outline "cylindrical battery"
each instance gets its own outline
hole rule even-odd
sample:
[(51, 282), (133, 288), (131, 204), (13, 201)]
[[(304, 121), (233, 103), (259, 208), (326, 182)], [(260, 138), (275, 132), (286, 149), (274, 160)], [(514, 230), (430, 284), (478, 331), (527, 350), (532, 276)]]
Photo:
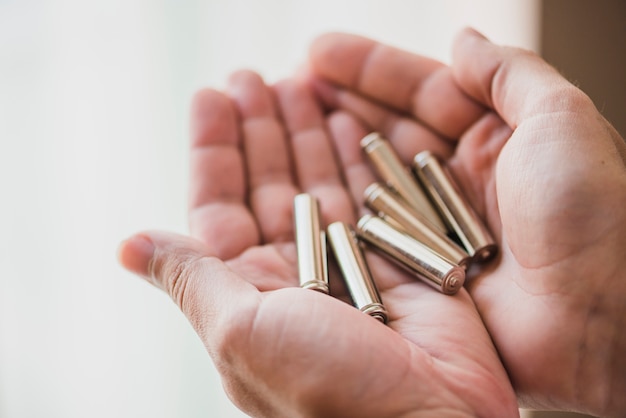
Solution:
[(437, 158), (428, 151), (424, 151), (414, 156), (414, 172), (430, 195), (440, 213), (447, 224), (456, 234), (468, 253), (478, 262), (484, 262), (494, 257), (497, 252), (497, 245), (486, 227), (461, 193), (451, 176), (442, 166)]
[(446, 232), (446, 227), (424, 192), (415, 180), (408, 169), (404, 166), (395, 152), (387, 140), (382, 137), (379, 133), (375, 132), (367, 135), (360, 142), (361, 146), (371, 162), (382, 181), (392, 190), (398, 194), (425, 217), (436, 228), (443, 232)]
[(465, 279), (465, 271), (460, 267), (454, 264), (437, 254), (426, 246), (408, 235), (395, 228), (380, 218), (373, 216), (365, 215), (358, 221), (359, 236), (401, 266), (414, 273), (426, 283), (445, 294), (454, 294), (463, 286)]
[(354, 305), (360, 310), (384, 323), (387, 321), (387, 311), (383, 305), (378, 291), (373, 280), (357, 240), (356, 234), (350, 226), (342, 222), (335, 222), (328, 226), (327, 233), (335, 258), (344, 278), (347, 288), (352, 298)]
[(315, 290), (328, 294), (329, 292), (327, 265), (326, 243), (325, 234), (321, 231), (319, 207), (317, 200), (312, 196), (305, 193), (297, 195), (294, 199), (294, 213), (295, 233), (297, 252), (299, 278), (301, 287)]
[(411, 207), (380, 183), (374, 183), (367, 187), (364, 193), (367, 206), (379, 215), (383, 219), (402, 230), (414, 238), (427, 246), (451, 262), (460, 266), (467, 270), (472, 259), (467, 252), (440, 231), (429, 226), (430, 225), (421, 214)]

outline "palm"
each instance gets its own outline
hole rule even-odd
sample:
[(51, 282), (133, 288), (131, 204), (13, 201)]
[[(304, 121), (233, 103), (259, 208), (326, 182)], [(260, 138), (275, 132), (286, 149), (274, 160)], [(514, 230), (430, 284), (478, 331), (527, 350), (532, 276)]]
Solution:
[[(498, 348), (519, 396), (528, 405), (536, 407), (575, 407), (586, 405), (601, 411), (611, 401), (584, 390), (589, 380), (604, 375), (606, 365), (592, 362), (594, 355), (609, 357), (621, 351), (612, 327), (607, 330), (600, 328), (604, 315), (622, 317), (624, 286), (616, 269), (622, 256), (614, 248), (625, 248), (625, 219), (622, 208), (626, 202), (623, 161), (615, 156), (624, 153), (623, 143), (589, 112), (589, 103), (584, 99), (569, 104), (568, 112), (561, 111), (561, 96), (545, 97), (539, 94), (536, 100), (520, 110), (511, 108), (511, 102), (491, 103), (499, 98), (518, 96), (531, 97), (532, 85), (502, 86), (471, 68), (476, 58), (462, 50), (456, 55), (466, 56), (467, 74), (454, 74), (462, 78), (475, 77), (471, 94), (490, 107), (507, 107), (511, 115), (506, 121), (474, 100), (458, 87), (449, 68), (432, 60), (382, 46), (361, 38), (331, 35), (315, 44), (312, 53), (313, 70), (324, 78), (313, 78), (318, 93), (328, 107), (348, 110), (371, 130), (377, 130), (388, 136), (406, 162), (418, 151), (429, 148), (442, 155), (474, 206), (491, 227), (501, 248), (501, 256), (466, 285)], [(611, 285), (617, 292), (607, 297), (601, 289)], [(589, 139), (615, 136), (607, 144)], [(542, 116), (529, 117), (538, 107), (546, 113)], [(476, 78), (488, 87), (476, 87)]]
[[(624, 192), (612, 171), (596, 165), (603, 159), (609, 160), (598, 145), (587, 140), (602, 135), (584, 115), (565, 115), (559, 114), (531, 120), (517, 127), (506, 144), (502, 144), (502, 129), (506, 130), (504, 122), (494, 123), (497, 134), (488, 134), (481, 138), (473, 138), (471, 126), (450, 162), (464, 182), (466, 188), (471, 188), (471, 179), (482, 178), (484, 183), (473, 188), (484, 187), (484, 214), (500, 237), (502, 256), (493, 269), (470, 284), (469, 290), (495, 339), (516, 387), (523, 400), (540, 407), (560, 406), (536, 400), (537, 393), (551, 393), (563, 398), (575, 393), (584, 398), (584, 388), (589, 377), (581, 364), (590, 350), (610, 357), (613, 348), (610, 334), (590, 328), (594, 312), (603, 302), (600, 296), (606, 288), (618, 289), (622, 285), (614, 269), (619, 262), (613, 249), (622, 247), (624, 218), (617, 217), (626, 202)], [(492, 151), (497, 157), (475, 171), (470, 160), (482, 152), (482, 144), (471, 150), (473, 143), (496, 145)], [(563, 133), (556, 128), (564, 123), (580, 135), (563, 139)], [(593, 281), (577, 281), (577, 277), (593, 277)], [(498, 154), (499, 144), (505, 145)], [(565, 325), (569, 332), (562, 332)]]
[[(289, 387), (290, 399), (280, 399), (282, 405), (294, 401), (324, 416), (332, 416), (333, 411), (350, 411), (356, 416), (402, 415), (412, 410), (439, 411), (495, 416), (516, 414), (516, 403), (503, 368), (469, 296), (464, 290), (454, 297), (444, 296), (428, 288), (371, 253), (369, 263), (391, 317), (387, 328), (338, 299), (298, 288), (291, 208), (294, 195), (302, 189), (319, 197), (325, 223), (340, 220), (354, 224), (357, 213), (363, 209), (358, 194), (372, 178), (355, 148), (365, 131), (347, 115), (335, 115), (326, 121), (308, 91), (296, 83), (280, 83), (275, 89), (277, 106), (271, 92), (251, 72), (234, 75), (228, 97), (212, 90), (203, 92), (196, 101), (195, 127), (192, 155), (193, 172), (190, 216), (192, 232), (208, 245), (212, 253), (222, 258), (234, 273), (259, 291), (249, 306), (242, 300), (230, 317), (226, 377), (226, 386), (235, 399), (246, 399), (242, 406), (250, 412), (263, 413), (277, 400), (271, 396), (252, 396), (244, 390), (255, 376), (265, 376), (263, 384), (274, 389)], [(340, 134), (347, 146), (337, 146), (338, 162), (326, 130), (327, 125), (333, 137)], [(331, 290), (339, 296), (343, 296), (335, 271), (331, 269)]]

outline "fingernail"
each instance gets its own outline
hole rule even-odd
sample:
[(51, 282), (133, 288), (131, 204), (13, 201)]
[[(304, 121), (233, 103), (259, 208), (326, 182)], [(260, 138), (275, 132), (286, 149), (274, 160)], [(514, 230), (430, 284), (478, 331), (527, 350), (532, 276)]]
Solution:
[(118, 258), (121, 265), (128, 270), (136, 274), (146, 277), (150, 276), (150, 265), (155, 249), (153, 242), (146, 235), (135, 235), (121, 243), (118, 252)]

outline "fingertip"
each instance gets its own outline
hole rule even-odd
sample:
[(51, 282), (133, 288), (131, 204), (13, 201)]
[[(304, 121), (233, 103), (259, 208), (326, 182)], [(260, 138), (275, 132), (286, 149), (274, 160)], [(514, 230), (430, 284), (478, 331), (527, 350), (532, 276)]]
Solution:
[(265, 84), (263, 77), (258, 73), (249, 69), (239, 69), (230, 74), (227, 80), (227, 90), (230, 96), (237, 96), (237, 93), (251, 88), (255, 89), (264, 88)]
[(320, 67), (322, 67), (330, 50), (331, 50), (334, 43), (335, 33), (325, 33), (315, 38), (310, 44), (308, 52), (308, 61), (309, 61), (311, 70), (315, 73), (320, 73)]
[(460, 56), (462, 56), (475, 48), (477, 43), (481, 43), (492, 44), (482, 33), (471, 27), (465, 27), (456, 34), (452, 44), (452, 52), (453, 60), (458, 60)]
[(525, 49), (494, 44), (473, 29), (465, 29), (458, 36), (453, 48), (452, 71), (455, 81), (465, 93), (488, 108), (494, 109), (509, 126), (515, 128), (527, 117), (541, 113), (568, 110), (569, 102), (563, 99), (573, 92), (571, 84), (534, 52)]
[(279, 108), (289, 132), (293, 133), (311, 128), (317, 128), (322, 126), (324, 122), (322, 111), (320, 104), (311, 88), (310, 83), (305, 79), (287, 78), (277, 82), (273, 87), (276, 95)]
[(193, 97), (191, 107), (191, 126), (190, 130), (192, 146), (204, 146), (217, 143), (228, 144), (237, 142), (236, 119), (234, 109), (228, 97), (220, 91), (208, 88), (205, 88), (198, 91)]
[(351, 81), (356, 80), (361, 65), (372, 48), (376, 43), (370, 39), (357, 35), (338, 32), (332, 32), (321, 35), (312, 42), (309, 51), (309, 59), (311, 66), (313, 72), (343, 85), (350, 85)]
[(452, 47), (452, 62), (451, 66), (453, 77), (460, 88), (469, 96), (483, 105), (493, 109), (494, 105), (491, 91), (493, 79), (506, 54), (504, 49), (492, 43), (481, 33), (470, 27), (466, 27), (457, 34)]
[(227, 81), (230, 85), (230, 83), (236, 83), (242, 80), (247, 80), (251, 79), (255, 81), (259, 81), (263, 79), (260, 74), (253, 70), (244, 68), (233, 71), (229, 76)]
[(456, 36), (456, 40), (460, 41), (465, 40), (472, 40), (470, 39), (476, 40), (485, 41), (489, 42), (488, 38), (483, 34), (474, 28), (469, 26), (467, 26), (460, 30)]
[(218, 91), (214, 89), (210, 88), (202, 88), (197, 91), (192, 97), (191, 104), (191, 109), (193, 114), (203, 113), (206, 106), (216, 101), (220, 101), (222, 94)]
[(329, 33), (324, 33), (316, 37), (312, 42), (309, 49), (309, 57), (313, 59), (313, 62), (317, 62), (317, 58), (323, 57), (331, 51), (337, 43), (340, 43), (342, 38), (348, 35), (340, 32), (327, 32)]
[(150, 274), (150, 264), (154, 254), (155, 246), (151, 239), (145, 235), (141, 234), (137, 234), (123, 241), (118, 247), (117, 256), (119, 263), (126, 269), (131, 272), (144, 277), (148, 277)]
[(227, 93), (234, 102), (239, 111), (240, 115), (245, 118), (264, 117), (275, 117), (274, 100), (266, 83), (260, 74), (252, 70), (247, 69), (243, 69), (233, 72), (229, 77), (228, 82)]

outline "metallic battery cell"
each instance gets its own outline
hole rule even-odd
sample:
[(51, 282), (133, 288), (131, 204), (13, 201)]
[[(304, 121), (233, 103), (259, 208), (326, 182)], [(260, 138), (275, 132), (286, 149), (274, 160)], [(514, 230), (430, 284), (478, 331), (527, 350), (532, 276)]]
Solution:
[(347, 224), (340, 222), (335, 222), (328, 226), (327, 231), (328, 237), (336, 259), (343, 276), (349, 292), (356, 307), (363, 312), (377, 319), (383, 323), (387, 323), (387, 311), (383, 305), (379, 294), (366, 263), (365, 259), (359, 246), (355, 231)]
[(448, 225), (457, 235), (468, 253), (478, 262), (484, 262), (495, 256), (497, 252), (497, 245), (486, 227), (461, 193), (451, 177), (444, 169), (436, 157), (428, 151), (424, 151), (414, 156), (414, 172), (430, 195), (437, 208)]
[(454, 294), (463, 286), (465, 279), (465, 271), (460, 267), (452, 263), (434, 252), (426, 246), (408, 235), (395, 228), (380, 218), (369, 215), (365, 215), (358, 221), (359, 237), (371, 244), (394, 261), (411, 272), (416, 273), (418, 277), (434, 288), (445, 294)]
[(460, 266), (467, 270), (472, 260), (468, 253), (448, 237), (438, 230), (430, 227), (429, 224), (421, 214), (411, 207), (380, 183), (374, 183), (367, 187), (364, 193), (366, 205), (386, 221), (402, 230), (451, 262)]
[(298, 268), (301, 287), (316, 290), (328, 294), (329, 292), (327, 266), (326, 243), (325, 235), (320, 226), (320, 221), (319, 206), (317, 200), (309, 194), (304, 193), (297, 195), (294, 199), (294, 212), (296, 247), (297, 247)]
[(391, 189), (397, 193), (424, 216), (430, 222), (439, 230), (446, 233), (446, 228), (443, 222), (427, 196), (413, 177), (410, 172), (402, 163), (388, 141), (383, 138), (379, 133), (375, 132), (364, 137), (360, 143), (363, 149), (380, 177)]

